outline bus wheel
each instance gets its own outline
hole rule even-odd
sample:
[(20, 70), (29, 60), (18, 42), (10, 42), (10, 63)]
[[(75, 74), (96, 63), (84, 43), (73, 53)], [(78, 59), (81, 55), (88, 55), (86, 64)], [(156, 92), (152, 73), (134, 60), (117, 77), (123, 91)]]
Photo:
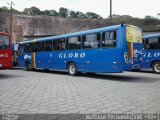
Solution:
[(77, 75), (78, 71), (75, 63), (71, 62), (73, 63), (69, 63), (68, 68), (68, 74), (72, 76), (73, 76)]
[(31, 71), (32, 70), (32, 66), (30, 62), (26, 63), (26, 69), (27, 71)]
[(160, 62), (154, 62), (152, 66), (152, 70), (156, 73), (160, 73)]

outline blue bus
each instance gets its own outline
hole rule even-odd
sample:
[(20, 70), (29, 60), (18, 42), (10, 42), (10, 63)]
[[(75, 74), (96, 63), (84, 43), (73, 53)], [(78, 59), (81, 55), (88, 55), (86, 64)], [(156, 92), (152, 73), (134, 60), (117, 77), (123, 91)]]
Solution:
[(80, 72), (95, 73), (105, 73), (111, 72), (113, 73), (122, 72), (126, 70), (130, 70), (133, 64), (139, 61), (138, 54), (135, 61), (134, 56), (134, 50), (140, 50), (142, 43), (142, 33), (140, 28), (130, 25), (122, 24), (120, 25), (116, 25), (108, 27), (101, 28), (83, 31), (67, 34), (50, 37), (40, 38), (34, 40), (24, 41), (19, 44), (19, 57), (18, 59), (20, 67), (26, 67), (27, 70), (37, 69), (60, 70), (68, 71), (69, 75), (76, 75)]
[(152, 68), (152, 70), (156, 73), (160, 73), (160, 33), (156, 33), (158, 34), (152, 34), (143, 36), (143, 60), (141, 66), (142, 69), (148, 69)]

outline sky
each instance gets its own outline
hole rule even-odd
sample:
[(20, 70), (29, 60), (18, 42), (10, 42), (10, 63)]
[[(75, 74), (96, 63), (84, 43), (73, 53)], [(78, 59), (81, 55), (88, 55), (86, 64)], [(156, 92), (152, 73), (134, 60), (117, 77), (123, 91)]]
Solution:
[[(13, 6), (13, 8), (23, 12), (24, 8), (29, 8), (33, 6), (37, 7), (41, 10), (49, 10), (53, 9), (57, 11), (59, 11), (59, 8), (62, 7), (68, 8), (68, 9), (76, 11), (80, 11), (84, 13), (89, 12), (93, 12), (98, 14), (105, 18), (106, 18), (109, 16), (110, 12), (110, 0), (12, 0), (12, 2), (16, 5)], [(122, 15), (129, 15), (135, 17), (143, 18), (148, 15), (151, 16), (153, 16), (160, 19), (160, 16), (156, 15), (159, 13), (160, 13), (160, 0), (112, 0), (112, 5), (113, 9), (112, 12), (113, 14)], [(11, 1), (11, 0), (0, 0), (0, 7), (5, 6), (10, 6), (6, 3), (10, 3)]]

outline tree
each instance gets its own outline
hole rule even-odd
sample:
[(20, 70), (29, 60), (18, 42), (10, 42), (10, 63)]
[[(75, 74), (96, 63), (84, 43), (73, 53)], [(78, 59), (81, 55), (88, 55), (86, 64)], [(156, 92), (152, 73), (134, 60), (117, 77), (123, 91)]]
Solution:
[(58, 12), (54, 10), (50, 10), (50, 16), (58, 16)]
[(42, 16), (43, 15), (52, 16), (58, 16), (58, 13), (54, 10), (44, 10), (46, 11), (41, 11)]
[(159, 23), (159, 20), (151, 16), (145, 16), (144, 20), (144, 24), (147, 25), (155, 25)]
[(23, 12), (24, 13), (28, 15), (40, 15), (41, 13), (40, 9), (36, 7), (32, 6), (34, 7), (29, 8), (25, 8)]
[(12, 12), (15, 13), (21, 13), (21, 12), (17, 10), (12, 8)]
[(87, 18), (103, 18), (101, 16), (95, 13), (91, 12), (87, 12), (86, 14)]
[(66, 8), (61, 7), (59, 10), (58, 16), (59, 15), (61, 17), (67, 17), (69, 13), (69, 10)]
[(5, 6), (1, 6), (3, 7), (0, 7), (0, 12), (9, 12), (9, 8)]
[(70, 17), (73, 18), (78, 18), (78, 16), (76, 12), (74, 11), (70, 11)]
[(50, 15), (50, 11), (49, 10), (45, 10), (40, 13), (43, 15), (48, 15), (49, 16)]
[(82, 12), (77, 11), (76, 13), (79, 19), (80, 18), (87, 18), (87, 16)]

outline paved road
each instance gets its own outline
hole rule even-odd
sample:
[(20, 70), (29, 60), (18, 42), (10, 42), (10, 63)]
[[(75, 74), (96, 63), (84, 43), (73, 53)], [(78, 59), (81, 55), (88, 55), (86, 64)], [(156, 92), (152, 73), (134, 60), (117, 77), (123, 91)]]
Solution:
[(68, 75), (64, 72), (53, 72), (33, 71), (29, 72), (22, 69), (14, 69), (10, 70), (0, 70), (0, 113), (15, 113), (19, 114), (24, 113), (47, 113), (51, 114), (54, 113), (84, 113), (84, 114), (91, 113), (160, 113), (160, 75), (149, 72), (127, 72), (115, 74), (109, 74), (89, 75), (85, 74), (80, 76), (73, 77)]

